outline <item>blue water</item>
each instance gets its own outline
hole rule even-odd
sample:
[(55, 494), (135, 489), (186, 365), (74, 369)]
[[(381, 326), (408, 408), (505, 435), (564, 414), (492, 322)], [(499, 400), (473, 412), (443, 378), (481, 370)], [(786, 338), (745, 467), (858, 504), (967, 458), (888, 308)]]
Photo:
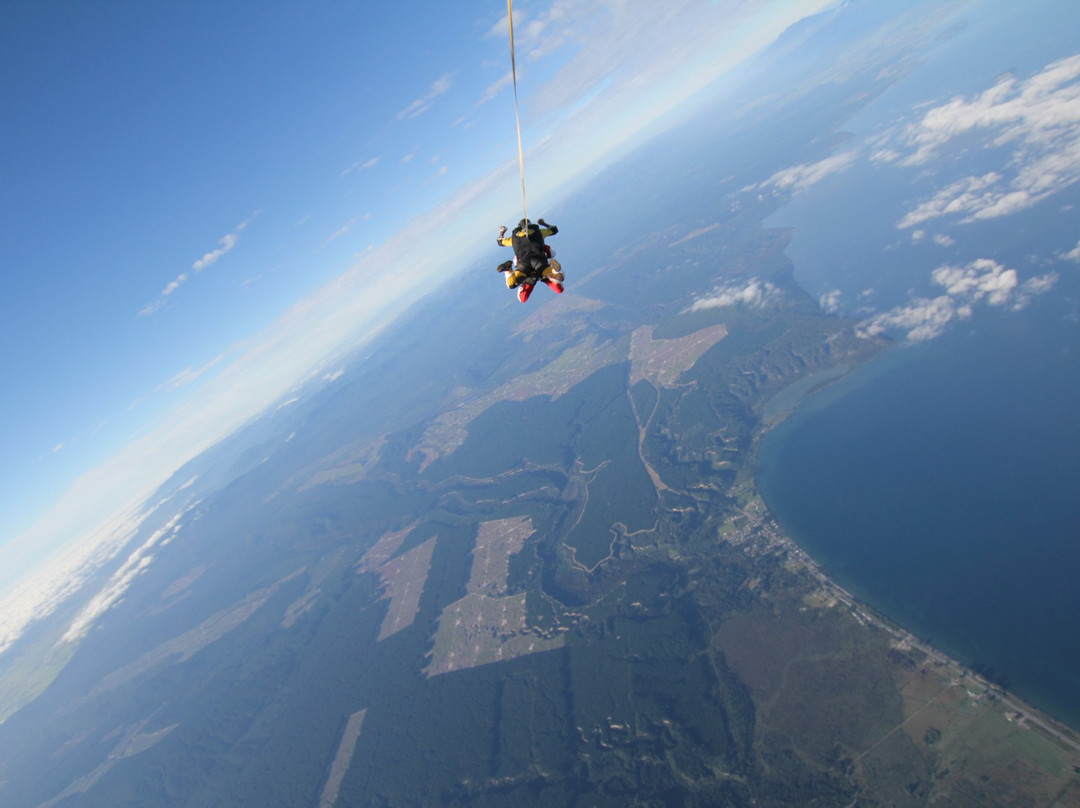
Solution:
[(983, 312), (974, 321), (926, 345), (895, 350), (836, 387), (812, 399), (767, 437), (761, 452), (758, 482), (767, 503), (787, 530), (839, 582), (892, 619), (966, 663), (988, 667), (1020, 695), (1080, 728), (1080, 361), (1080, 330), (1075, 315), (1074, 288), (1041, 300), (1024, 312)]

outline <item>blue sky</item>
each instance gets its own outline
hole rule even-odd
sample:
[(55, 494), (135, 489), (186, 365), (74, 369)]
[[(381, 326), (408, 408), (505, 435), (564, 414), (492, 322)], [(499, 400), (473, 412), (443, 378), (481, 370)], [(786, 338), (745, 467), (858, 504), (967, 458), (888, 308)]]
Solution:
[[(172, 471), (308, 379), (333, 372), (333, 359), (371, 334), (410, 303), (485, 259), (497, 224), (518, 219), (520, 206), (504, 3), (498, 0), (455, 3), (309, 2), (71, 2), (16, 0), (0, 5), (0, 225), (6, 293), (0, 298), (0, 354), (5, 380), (0, 412), (0, 591), (24, 568), (69, 543), (91, 541), (124, 522)], [(796, 20), (831, 6), (831, 0), (616, 2), (610, 0), (535, 0), (514, 6), (531, 212), (542, 216), (609, 162), (646, 126), (677, 120), (681, 103), (766, 45)]]
[[(499, 14), (489, 3), (488, 18), (454, 15), (441, 3), (426, 12), (434, 31), (446, 33), (445, 59), (431, 60), (440, 38), (420, 39), (414, 13), (374, 21), (350, 4), (55, 4), (21, 3), (4, 5), (3, 95), (14, 102), (5, 115), (4, 234), (9, 269), (2, 321), (6, 376), (19, 381), (4, 398), (4, 491), (24, 488), (4, 509), (9, 526), (16, 503), (31, 506), (14, 522), (24, 524), (88, 463), (97, 462), (167, 405), (171, 378), (202, 366), (348, 266), (357, 254), (449, 190), (451, 153), (459, 172), (474, 131), (449, 127), (451, 111), (434, 99), (422, 118), (396, 118), (460, 63), (471, 71), (443, 94), (465, 95), (502, 74), (500, 42), (482, 35)], [(482, 123), (477, 158), (500, 148), (505, 140)], [(215, 262), (193, 270), (201, 257), (230, 246)], [(406, 56), (418, 44), (428, 53), (423, 60)], [(36, 483), (27, 502), (27, 476)], [(162, 292), (186, 274), (170, 295)]]

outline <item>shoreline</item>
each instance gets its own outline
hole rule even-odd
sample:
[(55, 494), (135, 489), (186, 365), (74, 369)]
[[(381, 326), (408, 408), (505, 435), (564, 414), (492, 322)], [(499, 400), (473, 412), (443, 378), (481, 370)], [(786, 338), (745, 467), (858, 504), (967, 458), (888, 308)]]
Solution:
[[(819, 592), (824, 596), (822, 606), (826, 608), (837, 605), (846, 609), (860, 625), (882, 631), (891, 637), (890, 645), (916, 663), (932, 669), (952, 685), (965, 688), (974, 699), (998, 705), (1007, 719), (1022, 728), (1030, 729), (1075, 753), (1080, 753), (1080, 729), (980, 674), (939, 648), (923, 640), (857, 597), (830, 577), (822, 568), (779, 524), (754, 484), (744, 482), (737, 485), (736, 497), (742, 504), (739, 508), (741, 515), (728, 522), (721, 531), (721, 538), (755, 556), (783, 553), (786, 561), (809, 574), (817, 583)], [(738, 524), (744, 517), (747, 524)]]
[[(858, 622), (884, 631), (893, 637), (898, 651), (920, 653), (941, 672), (949, 672), (958, 683), (971, 682), (979, 690), (1012, 710), (1021, 726), (1032, 724), (1073, 751), (1080, 752), (1080, 725), (1076, 726), (1026, 699), (961, 662), (946, 651), (919, 637), (833, 580), (817, 561), (782, 527), (765, 500), (757, 483), (761, 447), (765, 438), (780, 425), (805, 410), (806, 402), (816, 400), (819, 406), (826, 406), (831, 400), (822, 396), (843, 397), (848, 391), (843, 385), (853, 383), (860, 386), (910, 360), (910, 355), (903, 352), (913, 347), (905, 343), (894, 342), (865, 362), (843, 365), (843, 371), (835, 375), (826, 370), (801, 380), (802, 386), (797, 395), (791, 397), (790, 392), (799, 382), (784, 388), (763, 402), (758, 412), (759, 422), (753, 434), (747, 460), (731, 493), (740, 502), (743, 514), (752, 509), (768, 534), (767, 545), (762, 551), (781, 549), (817, 580), (823, 590), (847, 608)], [(784, 405), (769, 412), (769, 406), (781, 398)], [(815, 384), (806, 384), (811, 379), (817, 380)]]

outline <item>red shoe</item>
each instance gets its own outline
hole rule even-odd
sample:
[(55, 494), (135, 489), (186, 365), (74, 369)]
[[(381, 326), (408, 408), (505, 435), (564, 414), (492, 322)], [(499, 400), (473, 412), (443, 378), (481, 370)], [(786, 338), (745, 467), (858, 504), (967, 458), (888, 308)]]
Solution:
[(560, 294), (565, 290), (562, 284), (556, 281), (544, 279), (544, 281), (555, 293)]
[(523, 284), (519, 287), (518, 294), (518, 298), (521, 303), (525, 303), (531, 294), (534, 287), (534, 284)]

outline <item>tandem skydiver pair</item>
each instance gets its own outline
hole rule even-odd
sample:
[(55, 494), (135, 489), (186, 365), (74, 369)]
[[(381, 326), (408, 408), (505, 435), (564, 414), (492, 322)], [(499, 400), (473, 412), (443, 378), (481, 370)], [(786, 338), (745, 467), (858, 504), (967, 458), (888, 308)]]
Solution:
[(518, 290), (518, 298), (523, 304), (527, 301), (537, 283), (542, 281), (557, 294), (563, 293), (561, 265), (554, 259), (551, 247), (545, 243), (545, 237), (557, 234), (559, 229), (540, 218), (535, 224), (522, 218), (509, 237), (505, 226), (500, 226), (498, 240), (499, 246), (511, 246), (514, 251), (514, 258), (504, 262), (497, 267), (498, 272), (506, 273), (507, 288)]

